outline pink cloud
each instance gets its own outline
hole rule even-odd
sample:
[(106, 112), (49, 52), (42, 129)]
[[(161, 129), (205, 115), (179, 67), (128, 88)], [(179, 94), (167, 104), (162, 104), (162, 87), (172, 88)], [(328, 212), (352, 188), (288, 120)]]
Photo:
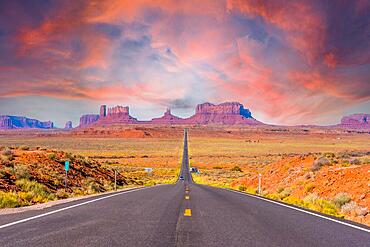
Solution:
[[(333, 21), (337, 21), (329, 12), (313, 1), (267, 1), (248, 0), (202, 1), (140, 0), (136, 1), (114, 0), (110, 1), (94, 1), (70, 2), (47, 14), (42, 22), (36, 25), (24, 25), (17, 29), (13, 41), (17, 44), (15, 58), (27, 65), (15, 66), (2, 66), (6, 72), (0, 72), (0, 84), (8, 83), (6, 90), (0, 91), (0, 97), (13, 97), (22, 95), (44, 95), (58, 98), (100, 100), (128, 100), (133, 98), (162, 105), (176, 100), (195, 96), (198, 101), (217, 100), (239, 100), (255, 111), (264, 113), (271, 121), (289, 123), (310, 122), (321, 114), (363, 102), (369, 101), (369, 73), (363, 68), (369, 64), (369, 49), (364, 42), (368, 31), (359, 32), (355, 27), (358, 21), (355, 16), (365, 15), (369, 5), (364, 1), (356, 1), (350, 15), (354, 36), (339, 36), (347, 27), (345, 22), (333, 27)], [(100, 24), (112, 25), (122, 31), (122, 35), (115, 39), (93, 28)], [(131, 44), (133, 48), (120, 53), (123, 44)], [(336, 8), (346, 12), (347, 5), (336, 4)], [(128, 28), (132, 24), (143, 28)], [(256, 29), (265, 35), (255, 35)], [(353, 39), (354, 45), (345, 39)], [(148, 44), (142, 42), (144, 36)]]

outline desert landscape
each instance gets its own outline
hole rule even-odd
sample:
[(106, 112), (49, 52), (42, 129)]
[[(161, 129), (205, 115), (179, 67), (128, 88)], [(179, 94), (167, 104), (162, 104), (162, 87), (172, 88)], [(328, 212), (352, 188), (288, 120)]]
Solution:
[(13, 0), (0, 3), (0, 247), (27, 246), (65, 246), (238, 247), (243, 246), (270, 247), (288, 247), (337, 246), (370, 247), (370, 0), (323, 1), (317, 0), (109, 0), (51, 0), (35, 1)]
[[(181, 161), (182, 144), (181, 139), (185, 127), (189, 133), (189, 155), (190, 165), (199, 169), (199, 174), (193, 173), (193, 179), (198, 183), (224, 188), (229, 188), (257, 195), (258, 181), (258, 174), (262, 174), (262, 196), (335, 216), (353, 220), (363, 224), (370, 224), (370, 186), (369, 182), (370, 160), (369, 131), (350, 131), (339, 128), (335, 129), (261, 126), (249, 126), (149, 125), (113, 125), (108, 127), (97, 126), (70, 130), (10, 130), (0, 132), (0, 145), (2, 152), (0, 167), (2, 176), (0, 187), (3, 193), (16, 194), (20, 203), (9, 203), (2, 196), (1, 207), (27, 205), (72, 196), (95, 193), (113, 190), (113, 178), (114, 170), (118, 171), (118, 185), (120, 189), (129, 186), (145, 186), (166, 183), (174, 183), (177, 179)], [(24, 183), (28, 178), (43, 186), (48, 196), (39, 200), (37, 196), (23, 195)], [(64, 189), (64, 175), (63, 162), (68, 159), (72, 162), (68, 189)], [(144, 168), (152, 168), (153, 172), (147, 172)]]

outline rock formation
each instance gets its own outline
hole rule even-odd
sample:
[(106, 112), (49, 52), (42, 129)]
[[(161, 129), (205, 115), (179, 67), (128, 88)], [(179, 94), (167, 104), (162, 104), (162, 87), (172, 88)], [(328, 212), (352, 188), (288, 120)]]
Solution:
[(65, 125), (64, 129), (72, 129), (73, 128), (72, 123), (72, 121), (67, 121)]
[(101, 105), (100, 110), (100, 118), (105, 117), (106, 117), (107, 113), (107, 112), (106, 108), (107, 109), (106, 105)]
[(182, 118), (172, 115), (170, 109), (167, 109), (163, 116), (158, 118), (154, 118), (150, 121), (140, 121), (129, 115), (129, 107), (117, 106), (108, 108), (104, 105), (100, 106), (100, 115), (85, 115), (80, 118), (80, 127), (92, 124), (99, 126), (105, 125), (124, 124), (199, 124), (203, 125), (210, 124), (239, 125), (252, 125), (263, 124), (253, 118), (250, 111), (244, 108), (242, 104), (235, 102), (227, 102), (217, 105), (206, 103), (197, 106), (195, 115), (188, 118)]
[(105, 117), (100, 117), (100, 118), (97, 124), (133, 124), (138, 123), (137, 119), (132, 117), (129, 113), (129, 108), (128, 106), (122, 107), (124, 106), (117, 106), (109, 108), (108, 109)]
[(155, 124), (180, 124), (185, 123), (185, 120), (176, 116), (172, 115), (170, 109), (168, 108), (162, 117), (158, 118), (153, 118), (150, 122), (150, 123)]
[(236, 125), (252, 125), (263, 124), (252, 117), (251, 112), (247, 109), (245, 109), (243, 105), (237, 102), (226, 102), (221, 104), (216, 105), (209, 103), (205, 103), (197, 105), (195, 115), (194, 115), (187, 119), (187, 123), (192, 124), (213, 124)]
[(82, 115), (80, 118), (80, 122), (79, 127), (84, 127), (93, 123), (99, 120), (99, 115), (95, 114), (85, 114), (87, 115)]
[(23, 129), (23, 128), (27, 129), (32, 128), (49, 129), (54, 128), (54, 124), (50, 121), (42, 122), (38, 120), (25, 117), (21, 116), (13, 116), (4, 115), (0, 116), (0, 129)]
[(339, 128), (340, 127), (355, 129), (363, 129), (370, 128), (370, 114), (363, 114), (359, 113), (361, 114), (353, 114), (348, 116), (344, 116), (341, 120), (341, 123), (339, 124)]

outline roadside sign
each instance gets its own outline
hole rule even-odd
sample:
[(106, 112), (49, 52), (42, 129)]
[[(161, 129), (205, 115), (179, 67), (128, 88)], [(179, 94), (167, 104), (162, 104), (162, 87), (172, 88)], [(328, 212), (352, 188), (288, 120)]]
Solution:
[(65, 170), (68, 171), (69, 169), (69, 161), (65, 161)]
[(150, 173), (153, 171), (153, 168), (144, 168), (145, 172)]

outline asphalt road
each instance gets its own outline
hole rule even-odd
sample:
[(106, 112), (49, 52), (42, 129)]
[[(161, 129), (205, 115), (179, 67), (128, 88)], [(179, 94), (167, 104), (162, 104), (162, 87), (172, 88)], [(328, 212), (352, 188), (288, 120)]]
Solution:
[(327, 247), (350, 246), (370, 246), (370, 235), (369, 228), (365, 226), (352, 224), (348, 226), (346, 221), (335, 222), (318, 216), (237, 192), (200, 185), (193, 183), (189, 170), (187, 135), (185, 131), (183, 156), (181, 174), (185, 178), (172, 185), (164, 185), (115, 193), (108, 196), (104, 195), (72, 202), (41, 210), (0, 216), (0, 246), (184, 246), (323, 246)]

